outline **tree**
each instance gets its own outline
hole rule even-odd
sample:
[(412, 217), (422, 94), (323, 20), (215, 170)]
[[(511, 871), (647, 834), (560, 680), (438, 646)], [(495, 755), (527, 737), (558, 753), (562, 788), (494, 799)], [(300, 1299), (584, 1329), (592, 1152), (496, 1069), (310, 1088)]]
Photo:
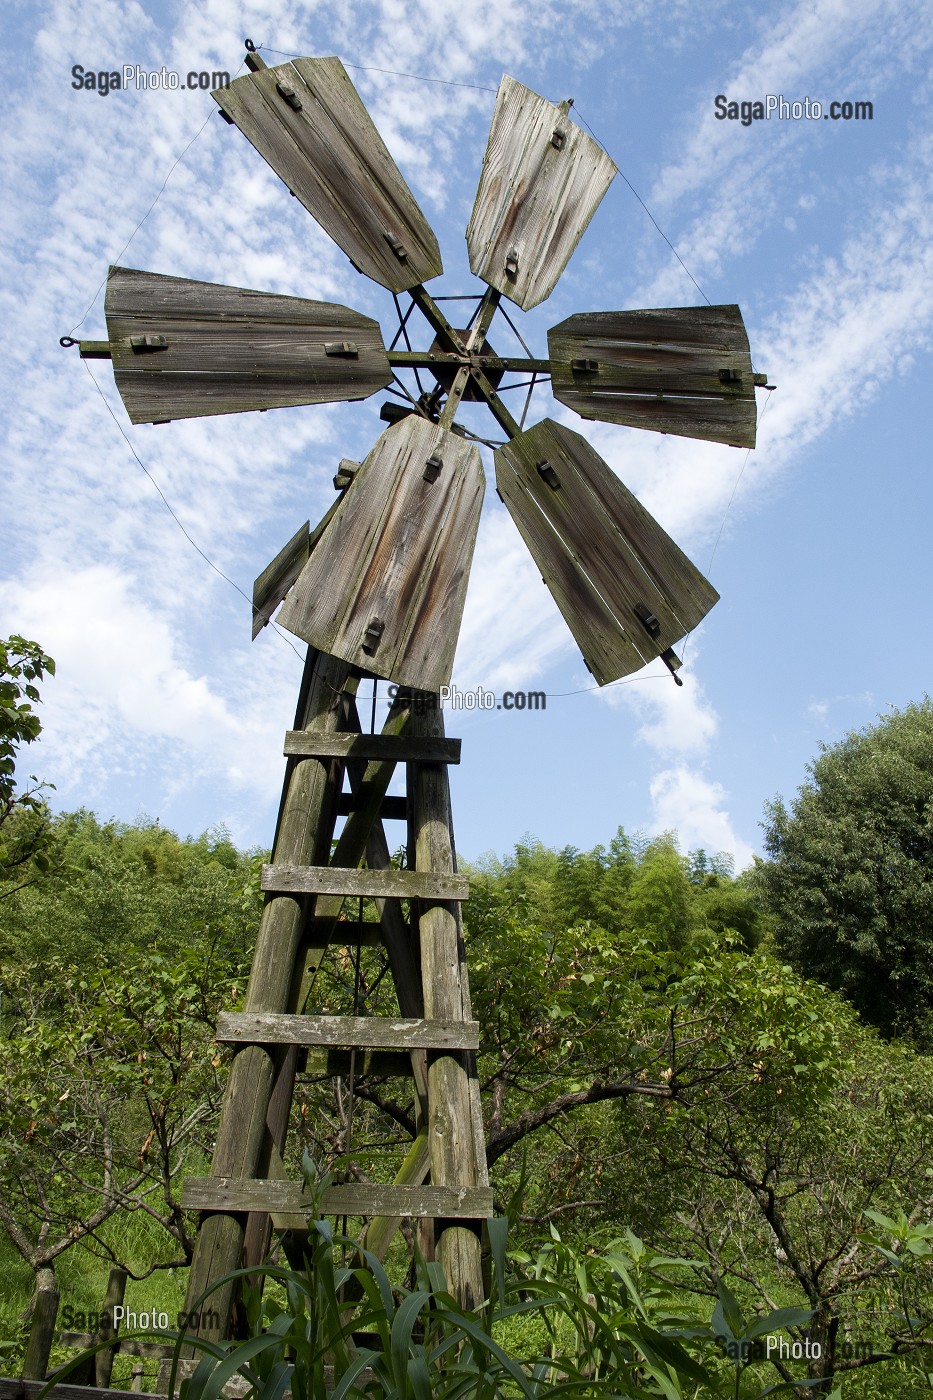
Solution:
[(55, 673), (55, 663), (36, 642), (13, 635), (6, 640), (0, 640), (0, 898), (27, 883), (49, 869), (48, 844), (50, 816), (43, 796), (47, 786), (32, 776), (28, 781), (33, 785), (17, 790), (15, 775), (17, 751), (21, 745), (34, 742), (41, 732), (41, 723), (33, 707), (41, 699), (36, 681)]
[(823, 745), (789, 811), (780, 798), (766, 807), (765, 844), (771, 860), (759, 864), (756, 876), (774, 919), (774, 931), (779, 948), (803, 974), (843, 992), (864, 1018), (888, 1036), (909, 1033), (921, 1047), (933, 1048), (933, 705), (928, 697), (831, 746)]
[[(208, 1161), (224, 1074), (214, 1037), (217, 1012), (235, 1005), (245, 976), (255, 921), (254, 901), (243, 895), (250, 860), (236, 851), (222, 828), (185, 842), (157, 823), (103, 824), (84, 811), (54, 818), (48, 837), (52, 870), (40, 883), (20, 884), (0, 906), (0, 1228), (44, 1284), (62, 1253), (76, 1245), (127, 1266), (134, 1276), (190, 1258), (192, 1221), (178, 1206), (179, 1177)], [(153, 1232), (162, 1243), (141, 1266), (122, 1256), (115, 1216), (124, 1211), (140, 1212), (162, 1228)]]

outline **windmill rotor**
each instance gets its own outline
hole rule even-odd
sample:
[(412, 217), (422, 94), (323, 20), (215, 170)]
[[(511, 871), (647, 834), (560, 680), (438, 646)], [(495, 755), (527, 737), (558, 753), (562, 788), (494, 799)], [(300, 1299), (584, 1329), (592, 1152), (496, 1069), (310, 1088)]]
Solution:
[(737, 305), (576, 314), (548, 331), (548, 358), (497, 356), (488, 335), (503, 296), (526, 311), (549, 296), (617, 171), (613, 160), (570, 117), (571, 101), (554, 105), (506, 74), (500, 84), (467, 235), (470, 269), (487, 284), (469, 327), (456, 328), (423, 284), (443, 272), (438, 242), (338, 58), (304, 58), (271, 68), (250, 50), (247, 75), (212, 93), (228, 123), (236, 126), (358, 269), (397, 295), (406, 291), (434, 333), (428, 350), (386, 348), (377, 322), (343, 306), (120, 268), (111, 269), (105, 306), (109, 342), (81, 342), (81, 354), (113, 359), (117, 385), (133, 423), (365, 398), (390, 384), (396, 369), (426, 369), (434, 385), (408, 404), (384, 403), (381, 416), (390, 422), (359, 469), (343, 462), (334, 480), (342, 495), (314, 532), (305, 524), (257, 580), (254, 592), (254, 637), (281, 603), (278, 622), (319, 650), (415, 689), (436, 691), (449, 682), (482, 502), (481, 456), (455, 415), (462, 401), (485, 402), (508, 440), (495, 453), (497, 489), (600, 686), (660, 658), (676, 672), (675, 646), (712, 608), (719, 595), (582, 436), (547, 418), (525, 431), (500, 398), (504, 374), (514, 372), (550, 378), (554, 397), (583, 417), (749, 448), (755, 443), (755, 390), (766, 378), (754, 372), (742, 316)]

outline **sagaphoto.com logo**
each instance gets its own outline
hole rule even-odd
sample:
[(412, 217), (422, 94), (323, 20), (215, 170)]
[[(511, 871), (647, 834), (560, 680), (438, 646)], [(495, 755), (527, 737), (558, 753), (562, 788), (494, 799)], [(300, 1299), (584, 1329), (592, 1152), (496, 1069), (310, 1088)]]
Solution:
[(781, 95), (769, 94), (762, 99), (732, 99), (724, 94), (717, 94), (713, 101), (716, 120), (736, 121), (746, 127), (757, 121), (788, 120), (873, 121), (873, 102), (865, 100), (844, 100), (834, 99), (825, 103), (807, 96), (799, 100), (790, 100)]
[(229, 85), (230, 77), (228, 71), (203, 69), (181, 72), (163, 67), (156, 69), (146, 69), (137, 64), (125, 64), (112, 68), (90, 67), (77, 63), (71, 67), (71, 87), (76, 90), (95, 93), (103, 97), (119, 91), (207, 91)]

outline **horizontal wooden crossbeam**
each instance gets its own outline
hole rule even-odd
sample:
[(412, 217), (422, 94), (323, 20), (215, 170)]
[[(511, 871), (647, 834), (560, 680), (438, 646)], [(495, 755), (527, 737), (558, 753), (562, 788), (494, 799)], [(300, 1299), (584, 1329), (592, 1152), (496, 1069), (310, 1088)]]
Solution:
[[(392, 1184), (349, 1183), (324, 1190), (320, 1208), (324, 1214), (372, 1217), (379, 1216), (442, 1218), (457, 1217), (472, 1219), (491, 1218), (493, 1211), (493, 1193), (489, 1187), (442, 1187), (430, 1185), (405, 1186)], [(182, 1190), (180, 1203), (184, 1209), (223, 1211), (300, 1213), (311, 1209), (311, 1198), (301, 1184), (268, 1179), (237, 1179), (222, 1177), (188, 1178)]]
[(267, 865), (262, 866), (261, 888), (269, 893), (300, 893), (316, 895), (337, 895), (345, 897), (422, 899), (462, 901), (468, 898), (469, 885), (465, 876), (395, 869), (350, 869), (331, 866)]
[(306, 731), (288, 731), (285, 738), (284, 754), (289, 757), (315, 757), (331, 759), (353, 759), (382, 762), (437, 762), (459, 764), (461, 754), (461, 740), (430, 737), (413, 737), (389, 734), (329, 733)]
[[(408, 813), (406, 797), (392, 795), (383, 798), (378, 813), (380, 820), (407, 820)], [(352, 793), (343, 793), (338, 797), (337, 812), (338, 816), (347, 816), (357, 810), (358, 805), (358, 798)]]
[(451, 1021), (380, 1017), (291, 1015), (275, 1013), (221, 1013), (217, 1023), (216, 1040), (223, 1042), (377, 1048), (407, 1050), (418, 1048), (427, 1049), (474, 1050), (479, 1048), (479, 1027), (476, 1021)]

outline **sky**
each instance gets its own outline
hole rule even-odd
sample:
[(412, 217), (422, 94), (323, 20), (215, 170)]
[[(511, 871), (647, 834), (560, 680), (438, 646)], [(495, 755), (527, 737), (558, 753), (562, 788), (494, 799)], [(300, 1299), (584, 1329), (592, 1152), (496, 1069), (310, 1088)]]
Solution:
[[(503, 856), (526, 837), (586, 850), (616, 834), (677, 832), (682, 848), (731, 853), (740, 868), (762, 851), (764, 804), (794, 794), (819, 748), (930, 692), (933, 492), (928, 413), (933, 315), (931, 72), (933, 5), (927, 0), (806, 0), (754, 8), (720, 0), (471, 0), (133, 2), (54, 0), (40, 7), (16, 1), (6, 9), (0, 125), (4, 170), (0, 291), (4, 329), (0, 520), (0, 634), (34, 637), (58, 663), (43, 689), (43, 735), (21, 764), (54, 786), (55, 809), (93, 808), (103, 819), (154, 818), (184, 836), (223, 824), (241, 847), (270, 845), (304, 653), (300, 641), (271, 627), (250, 642), (252, 581), (307, 517), (314, 523), (331, 504), (337, 461), (363, 458), (378, 434), (384, 393), (358, 403), (131, 427), (106, 362), (81, 360), (59, 337), (105, 338), (103, 287), (108, 263), (346, 304), (380, 321), (387, 344), (397, 325), (391, 294), (359, 274), (203, 91), (75, 88), (72, 70), (241, 71), (248, 36), (271, 65), (296, 55), (339, 55), (440, 242), (446, 272), (429, 286), (434, 295), (477, 295), (463, 240), (502, 71), (554, 102), (568, 98), (621, 169), (550, 298), (529, 313), (507, 308), (534, 354), (546, 355), (546, 329), (574, 312), (739, 303), (757, 367), (777, 389), (758, 393), (758, 444), (754, 452), (581, 420), (538, 387), (527, 423), (549, 416), (580, 430), (719, 590), (722, 599), (685, 643), (682, 689), (659, 664), (599, 691), (491, 483), (487, 489), (454, 674), (459, 689), (546, 691), (544, 711), (447, 713), (447, 732), (463, 737), (462, 764), (451, 773), (460, 857)], [(715, 98), (733, 102), (871, 102), (873, 119), (719, 120)], [(466, 421), (479, 433), (495, 427), (476, 407)], [(519, 351), (497, 319), (496, 349)]]

